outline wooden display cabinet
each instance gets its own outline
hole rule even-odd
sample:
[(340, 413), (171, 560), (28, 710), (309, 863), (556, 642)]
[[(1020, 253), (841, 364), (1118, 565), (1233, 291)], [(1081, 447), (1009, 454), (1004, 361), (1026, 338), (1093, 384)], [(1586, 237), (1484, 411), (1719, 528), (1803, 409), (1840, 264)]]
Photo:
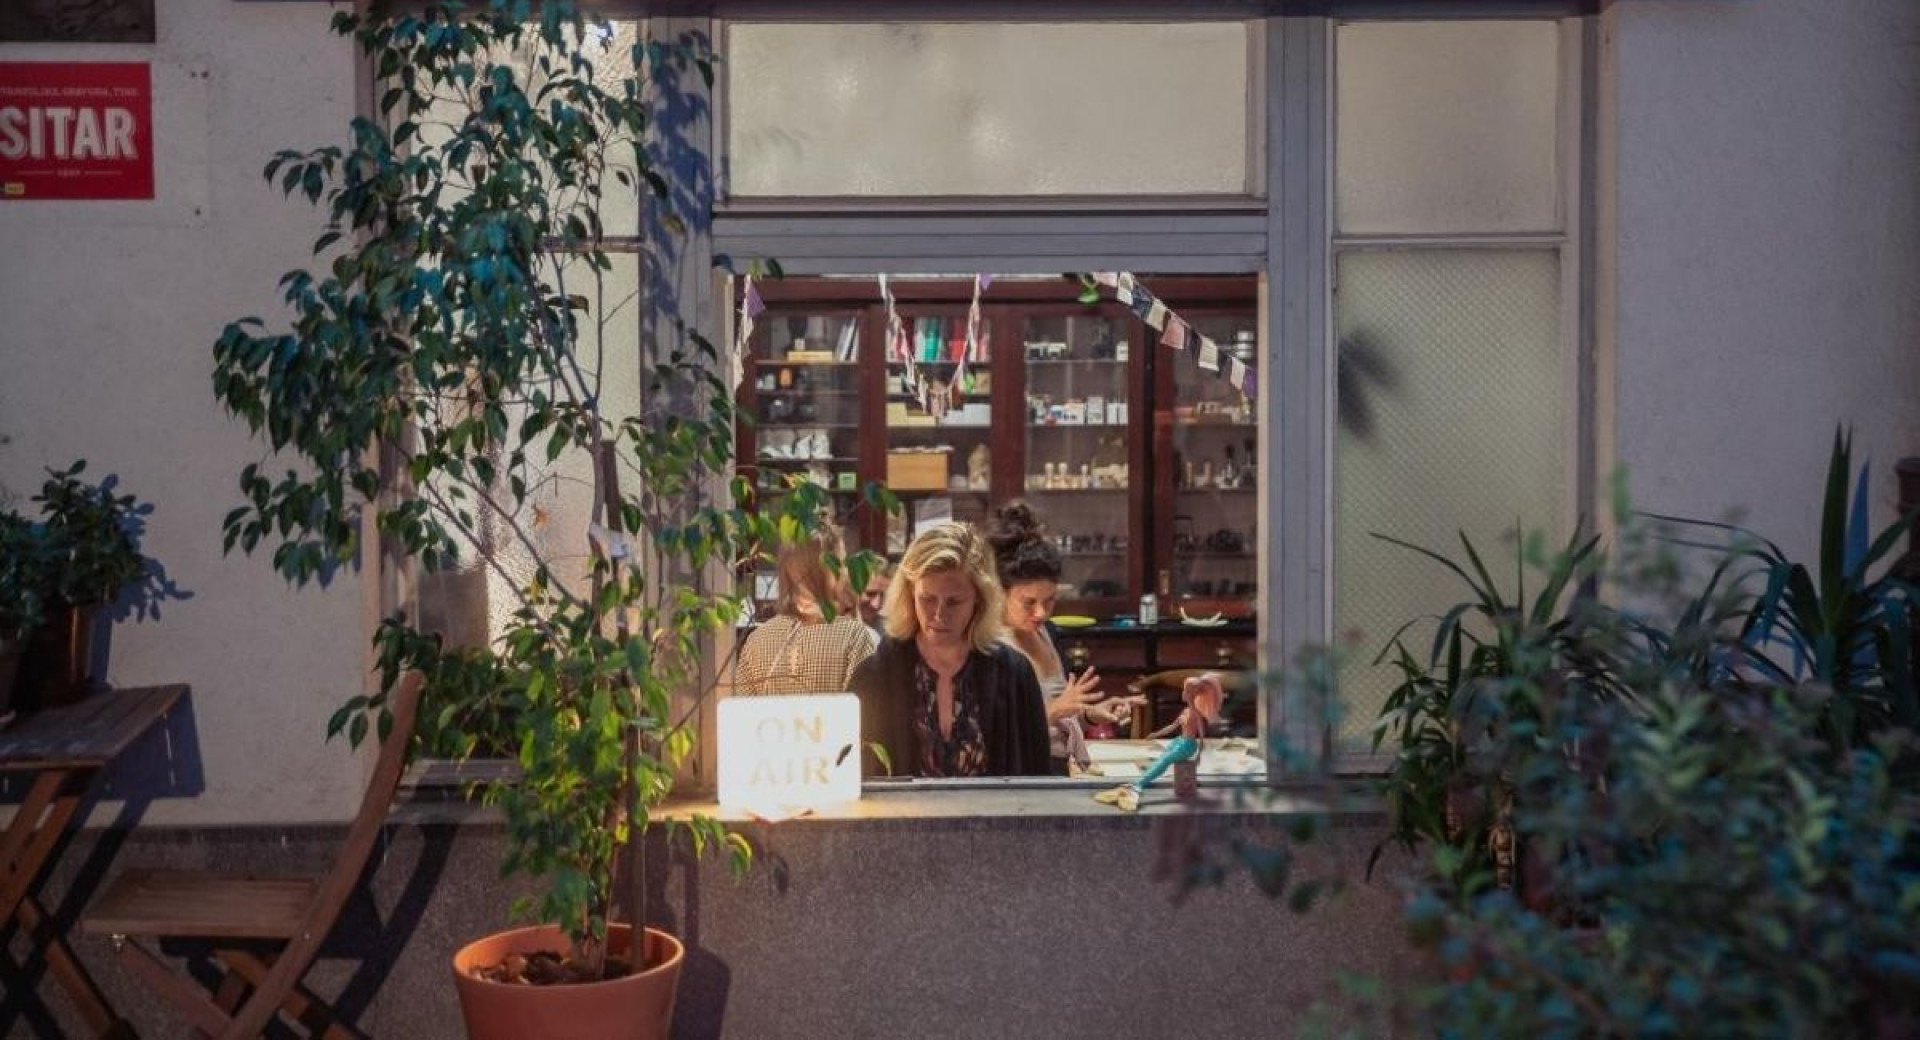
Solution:
[[(1245, 655), (1215, 652), (1219, 632), (1179, 626), (1179, 611), (1251, 622), (1257, 598), (1258, 414), (1224, 378), (1198, 367), (1198, 344), (1183, 353), (1158, 346), (1159, 335), (1105, 291), (1098, 303), (1082, 303), (1077, 279), (999, 279), (982, 298), (982, 341), (945, 417), (930, 416), (900, 387), (901, 363), (885, 356), (887, 313), (875, 279), (788, 278), (757, 283), (768, 310), (757, 319), (739, 405), (755, 424), (741, 424), (737, 445), (741, 471), (770, 492), (778, 474), (798, 473), (827, 484), (851, 545), (898, 558), (917, 519), (931, 514), (981, 521), (995, 504), (1024, 496), (1043, 517), (1060, 548), (1065, 570), (1059, 612), (1108, 619), (1134, 616), (1143, 593), (1156, 592), (1163, 624), (1152, 630), (1109, 626), (1062, 635), (1118, 686), (1155, 668), (1220, 666)], [(1143, 280), (1156, 295), (1218, 343), (1223, 369), (1236, 339), (1257, 329), (1256, 287), (1252, 277), (1168, 277)], [(918, 362), (935, 380), (951, 380), (973, 286), (968, 279), (893, 280), (897, 311), (915, 344), (945, 343), (944, 357)], [(864, 502), (862, 488), (892, 478), (905, 515), (890, 519)], [(1249, 624), (1235, 626), (1234, 647), (1251, 639)]]

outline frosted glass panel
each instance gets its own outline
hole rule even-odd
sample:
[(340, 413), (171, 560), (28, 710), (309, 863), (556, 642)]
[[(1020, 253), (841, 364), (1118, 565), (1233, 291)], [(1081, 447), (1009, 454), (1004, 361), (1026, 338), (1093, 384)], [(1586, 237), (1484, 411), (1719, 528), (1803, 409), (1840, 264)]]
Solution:
[(735, 196), (910, 196), (1248, 193), (1249, 31), (1245, 22), (1169, 24), (734, 24), (728, 29), (726, 63), (730, 193)]
[[(1335, 318), (1339, 348), (1335, 567), (1336, 633), (1359, 633), (1361, 642), (1341, 679), (1346, 712), (1336, 733), (1340, 751), (1366, 751), (1371, 724), (1396, 679), (1390, 668), (1368, 664), (1397, 628), (1414, 617), (1438, 613), (1467, 596), (1457, 578), (1429, 559), (1371, 536), (1376, 532), (1458, 556), (1458, 532), (1465, 531), (1495, 574), (1512, 575), (1514, 524), (1560, 535), (1567, 443), (1574, 406), (1568, 399), (1568, 364), (1560, 330), (1559, 267), (1554, 251), (1423, 250), (1419, 251), (1349, 251), (1340, 256)], [(1408, 645), (1421, 657), (1434, 626), (1416, 625)]]
[(1338, 228), (1345, 233), (1402, 233), (1544, 231), (1561, 227), (1556, 155), (1559, 69), (1559, 28), (1553, 21), (1346, 23), (1336, 34), (1336, 200)]

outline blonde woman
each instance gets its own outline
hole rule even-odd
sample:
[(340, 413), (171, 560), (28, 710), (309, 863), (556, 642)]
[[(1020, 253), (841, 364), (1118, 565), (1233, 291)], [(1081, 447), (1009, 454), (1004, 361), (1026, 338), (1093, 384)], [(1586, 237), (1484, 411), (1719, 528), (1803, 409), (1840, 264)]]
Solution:
[[(830, 527), (781, 547), (777, 563), (778, 596), (774, 616), (751, 633), (741, 651), (735, 670), (734, 693), (747, 695), (837, 692), (849, 690), (856, 667), (874, 651), (876, 640), (871, 630), (860, 620), (856, 600), (843, 576), (831, 573), (825, 560), (828, 553), (841, 560), (846, 554), (839, 534)], [(828, 621), (825, 606), (831, 604), (835, 616)]]
[(854, 673), (853, 688), (861, 700), (863, 739), (885, 747), (894, 774), (926, 777), (1044, 775), (1049, 772), (1047, 724), (1039, 685), (1027, 658), (1001, 642), (1002, 596), (994, 571), (993, 553), (983, 537), (967, 524), (948, 523), (926, 530), (909, 546), (888, 589), (881, 612), (886, 637)]

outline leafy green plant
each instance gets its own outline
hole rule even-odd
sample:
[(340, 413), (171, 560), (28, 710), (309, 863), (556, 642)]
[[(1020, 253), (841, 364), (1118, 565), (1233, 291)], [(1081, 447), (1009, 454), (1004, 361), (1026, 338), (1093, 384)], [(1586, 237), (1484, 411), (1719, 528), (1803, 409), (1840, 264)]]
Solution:
[[(1461, 766), (1463, 776), (1498, 777), (1513, 831), (1551, 872), (1540, 889), (1501, 887), (1477, 844), (1451, 837), (1436, 807), (1429, 832), (1396, 831), (1413, 858), (1394, 880), (1404, 889), (1407, 935), (1424, 955), (1410, 980), (1356, 979), (1312, 1019), (1307, 1035), (1481, 1037), (1908, 1037), (1920, 1031), (1920, 799), (1912, 784), (1920, 741), (1894, 718), (1848, 742), (1833, 741), (1833, 689), (1796, 671), (1749, 665), (1742, 635), (1762, 602), (1736, 579), (1744, 548), (1689, 563), (1663, 520), (1627, 518), (1606, 557), (1575, 544), (1556, 558), (1528, 552), (1554, 606), (1497, 594), (1471, 546), (1458, 571), (1476, 597), (1442, 619), (1443, 639), (1408, 671), (1421, 684), (1388, 714), (1397, 733), (1429, 734), (1431, 747), (1461, 752), (1411, 781), (1432, 784), (1441, 767)], [(1236, 852), (1262, 889), (1295, 905), (1307, 883), (1323, 889), (1341, 879), (1270, 877), (1273, 855)], [(1574, 562), (1586, 590), (1551, 593)], [(1495, 710), (1482, 714), (1459, 702), (1484, 698), (1491, 686)], [(1448, 618), (1471, 619), (1477, 630), (1456, 636)], [(1585, 659), (1589, 685), (1567, 664)]]
[(15, 512), (0, 513), (0, 634), (19, 634), (37, 628), (52, 611), (113, 603), (125, 589), (147, 577), (149, 561), (142, 555), (136, 533), (140, 516), (149, 509), (132, 495), (115, 495), (110, 485), (91, 484), (80, 478), (87, 465), (82, 459), (63, 469), (47, 469), (48, 478), (32, 500), (39, 505), (41, 519), (33, 521)]
[(1740, 616), (1735, 667), (1768, 684), (1814, 684), (1826, 692), (1820, 727), (1837, 749), (1864, 746), (1877, 733), (1891, 726), (1920, 731), (1920, 688), (1912, 659), (1916, 624), (1920, 624), (1920, 592), (1882, 565), (1917, 519), (1907, 515), (1869, 536), (1869, 475), (1864, 467), (1853, 482), (1851, 432), (1836, 430), (1825, 481), (1815, 569), (1795, 560), (1776, 544), (1748, 530), (1729, 524), (1659, 518), (1686, 526), (1719, 529), (1735, 536), (1729, 547), (1711, 547), (1724, 554), (1718, 573), (1761, 588)]
[[(1517, 824), (1558, 856), (1561, 879), (1593, 913), (1585, 928), (1530, 911), (1505, 892), (1486, 890), (1465, 897), (1420, 880), (1411, 885), (1408, 922), (1414, 940), (1433, 954), (1439, 979), (1372, 1002), (1369, 1012), (1438, 1036), (1543, 1037), (1905, 1037), (1920, 1029), (1920, 960), (1912, 949), (1920, 918), (1920, 798), (1893, 779), (1915, 752), (1910, 735), (1836, 756), (1818, 737), (1822, 704), (1787, 686), (1708, 692), (1680, 685), (1648, 691), (1637, 706), (1586, 704), (1516, 755), (1516, 780), (1529, 794), (1516, 810)], [(1584, 777), (1574, 777), (1540, 745), (1599, 739), (1608, 747)]]
[(115, 495), (110, 486), (87, 483), (80, 478), (86, 467), (86, 460), (78, 460), (64, 470), (48, 470), (49, 477), (33, 500), (41, 506), (51, 584), (46, 593), (47, 603), (75, 607), (89, 607), (113, 602), (124, 588), (136, 582), (146, 573), (147, 565), (134, 534), (135, 519), (147, 509), (133, 495)]
[(0, 639), (15, 638), (39, 626), (44, 618), (47, 592), (51, 585), (51, 554), (43, 529), (18, 514), (0, 512)]
[[(1619, 679), (1627, 642), (1612, 610), (1583, 588), (1605, 564), (1597, 537), (1578, 532), (1549, 559), (1539, 538), (1525, 544), (1516, 533), (1514, 580), (1510, 593), (1491, 573), (1466, 533), (1460, 534), (1464, 563), (1434, 551), (1382, 535), (1376, 537), (1438, 563), (1461, 580), (1471, 595), (1435, 619), (1413, 619), (1395, 633), (1373, 663), (1389, 662), (1402, 678), (1385, 703), (1372, 731), (1375, 750), (1391, 739), (1394, 756), (1380, 788), (1389, 810), (1389, 830), (1369, 867), (1391, 843), (1413, 851), (1424, 842), (1446, 849), (1445, 874), (1457, 884), (1488, 877), (1511, 889), (1517, 882), (1516, 859), (1521, 838), (1513, 832), (1512, 741), (1535, 735), (1557, 715), (1582, 702), (1630, 699), (1633, 692)], [(1432, 640), (1420, 654), (1407, 644), (1414, 627), (1433, 620)], [(1543, 570), (1541, 581), (1530, 598), (1525, 575), (1530, 564)], [(1564, 749), (1570, 766), (1577, 766), (1577, 748)]]
[[(375, 636), (387, 687), (404, 667), (427, 672), (421, 742), (435, 752), (459, 756), (496, 748), (514, 756), (520, 775), (482, 792), (507, 818), (508, 870), (545, 878), (545, 890), (519, 912), (566, 928), (589, 960), (603, 957), (618, 858), (636, 844), (694, 742), (685, 701), (710, 688), (707, 648), (743, 611), (731, 578), (746, 561), (814, 528), (827, 492), (799, 485), (773, 503), (755, 503), (747, 480), (730, 475), (736, 417), (721, 352), (662, 305), (652, 309), (657, 335), (619, 331), (648, 302), (638, 276), (618, 273), (608, 213), (665, 210), (660, 226), (685, 228), (668, 172), (655, 163), (649, 137), (680, 76), (712, 74), (704, 40), (629, 40), (560, 3), (492, 0), (471, 10), (449, 3), (387, 18), (334, 17), (335, 31), (352, 36), (382, 81), (375, 115), (355, 120), (348, 145), (279, 153), (266, 168), (268, 179), (318, 205), (329, 223), (313, 247), (325, 262), (281, 279), (291, 328), (273, 333), (256, 317), (229, 324), (215, 345), (215, 395), (272, 448), (298, 460), (279, 475), (249, 464), (239, 478), (245, 501), (225, 518), (226, 546), (248, 552), (271, 544), (274, 566), (294, 584), (322, 579), (363, 552), (362, 531), (379, 533), (382, 549), (430, 571), (472, 561), (511, 607), (487, 647), (454, 647), (396, 615)], [(328, 726), (356, 741), (384, 720), (384, 695), (348, 699)], [(740, 870), (752, 853), (744, 839), (701, 817), (688, 823), (696, 847), (721, 846)], [(638, 870), (624, 914), (645, 923)]]

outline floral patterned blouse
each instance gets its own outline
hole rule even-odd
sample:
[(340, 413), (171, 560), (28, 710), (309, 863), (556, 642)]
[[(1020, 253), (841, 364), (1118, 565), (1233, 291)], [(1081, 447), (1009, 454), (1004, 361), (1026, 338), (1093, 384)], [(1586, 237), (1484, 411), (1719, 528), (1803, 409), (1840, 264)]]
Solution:
[(919, 775), (927, 777), (985, 776), (987, 769), (986, 745), (980, 726), (979, 702), (970, 679), (971, 661), (953, 679), (953, 718), (950, 733), (944, 737), (940, 734), (937, 701), (938, 676), (923, 660), (914, 669), (915, 705), (913, 719), (919, 756)]

